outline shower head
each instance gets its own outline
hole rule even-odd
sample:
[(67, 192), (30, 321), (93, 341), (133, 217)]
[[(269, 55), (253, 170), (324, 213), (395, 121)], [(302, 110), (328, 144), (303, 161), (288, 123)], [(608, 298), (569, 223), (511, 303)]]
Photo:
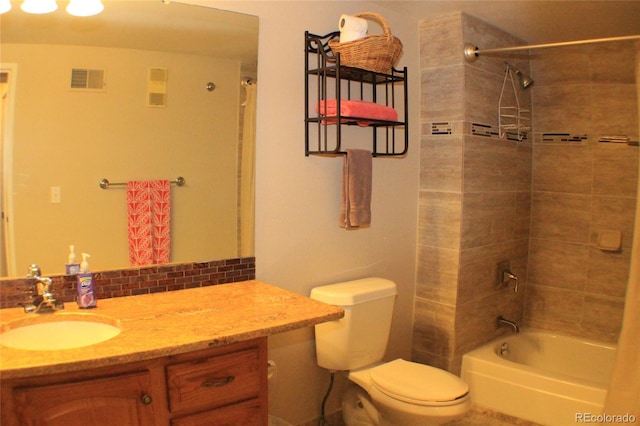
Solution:
[(516, 69), (515, 68), (515, 73), (518, 77), (521, 85), (523, 89), (526, 89), (530, 87), (530, 86), (534, 84), (534, 80), (529, 76)]
[(523, 73), (514, 66), (508, 63), (509, 62), (504, 62), (507, 71), (513, 71), (513, 73), (517, 76), (519, 81), (522, 88), (522, 89), (526, 89), (530, 87), (530, 86), (534, 84), (534, 80), (529, 76)]

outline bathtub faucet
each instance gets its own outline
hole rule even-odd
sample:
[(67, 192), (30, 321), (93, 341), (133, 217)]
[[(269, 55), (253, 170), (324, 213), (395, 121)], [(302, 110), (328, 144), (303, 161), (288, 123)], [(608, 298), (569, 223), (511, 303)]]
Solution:
[(503, 316), (499, 316), (496, 320), (496, 324), (497, 328), (506, 327), (510, 327), (515, 333), (519, 333), (519, 327), (516, 322), (505, 319)]

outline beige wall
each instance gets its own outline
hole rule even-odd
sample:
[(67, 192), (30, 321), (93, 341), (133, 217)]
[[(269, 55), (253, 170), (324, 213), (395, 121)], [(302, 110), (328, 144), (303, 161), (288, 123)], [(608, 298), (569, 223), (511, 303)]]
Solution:
[[(404, 43), (404, 55), (399, 64), (409, 68), (410, 122), (417, 123), (419, 108), (419, 85), (417, 35), (417, 21), (366, 2), (283, 1), (213, 2), (200, 3), (253, 14), (260, 17), (258, 80), (256, 207), (256, 278), (307, 296), (314, 286), (369, 276), (380, 276), (396, 281), (399, 290), (388, 357), (410, 357), (414, 286), (419, 145), (418, 126), (410, 128), (410, 144), (408, 156), (402, 159), (374, 158), (373, 178), (372, 227), (349, 232), (338, 227), (342, 158), (304, 157), (304, 30), (322, 34), (337, 30), (337, 23), (341, 14), (371, 10), (379, 12), (386, 17), (393, 32)], [(269, 395), (271, 413), (297, 425), (319, 417), (321, 403), (329, 382), (329, 374), (316, 366), (312, 328), (271, 337), (269, 355), (278, 365), (277, 378), (272, 381)], [(328, 402), (327, 412), (339, 409), (343, 380), (340, 379)], [(365, 147), (370, 144), (370, 131), (357, 135)]]
[[(128, 266), (126, 193), (123, 186), (102, 191), (97, 184), (104, 177), (115, 183), (138, 179), (172, 179), (182, 175), (188, 184), (183, 187), (172, 186), (172, 261), (203, 260), (236, 257), (236, 164), (240, 69), (237, 61), (168, 53), (120, 49), (61, 46), (3, 45), (2, 61), (18, 65), (14, 138), (14, 197), (17, 268), (37, 262), (46, 274), (63, 272), (69, 244), (75, 244), (77, 256), (82, 252), (91, 253), (91, 268), (100, 269)], [(105, 69), (107, 86), (104, 92), (73, 92), (68, 89), (72, 67)], [(152, 67), (168, 67), (167, 108), (151, 108), (146, 105), (148, 69)], [(62, 203), (51, 204), (49, 191), (52, 186), (60, 186)], [(207, 81), (214, 81), (218, 88), (212, 93), (204, 89)], [(199, 235), (212, 235), (210, 239), (201, 239)], [(202, 204), (203, 199), (213, 200)]]
[[(620, 329), (631, 254), (638, 178), (638, 147), (624, 144), (598, 143), (600, 135), (624, 135), (638, 141), (638, 112), (634, 63), (637, 46), (632, 42), (625, 42), (548, 49), (536, 52), (532, 58), (532, 73), (536, 81), (533, 91), (535, 138), (533, 161), (532, 224), (525, 323), (531, 326), (615, 342)], [(601, 230), (622, 231), (622, 248), (615, 251), (602, 251), (596, 245)], [(578, 142), (544, 141), (540, 134), (553, 132), (588, 135), (587, 139)]]

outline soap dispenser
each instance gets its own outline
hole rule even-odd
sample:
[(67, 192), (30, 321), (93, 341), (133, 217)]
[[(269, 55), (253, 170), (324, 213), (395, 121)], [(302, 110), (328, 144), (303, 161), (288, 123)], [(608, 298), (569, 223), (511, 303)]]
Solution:
[(67, 275), (73, 275), (77, 274), (80, 270), (80, 264), (78, 264), (76, 260), (76, 256), (74, 248), (74, 245), (69, 245), (69, 251), (68, 260), (66, 264), (65, 265), (65, 270)]
[(77, 288), (78, 296), (77, 301), (79, 308), (84, 309), (95, 308), (97, 305), (97, 299), (95, 294), (94, 281), (94, 274), (90, 272), (89, 265), (87, 259), (91, 256), (86, 253), (82, 253), (83, 260), (80, 266), (80, 271), (77, 277)]

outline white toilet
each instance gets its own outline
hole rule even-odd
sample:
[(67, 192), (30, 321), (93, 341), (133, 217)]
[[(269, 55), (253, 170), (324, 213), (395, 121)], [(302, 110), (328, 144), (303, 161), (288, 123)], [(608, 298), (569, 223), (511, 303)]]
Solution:
[(347, 426), (379, 425), (384, 426), (416, 426), (439, 425), (463, 416), (471, 407), (468, 385), (460, 378), (444, 370), (399, 359), (386, 363), (382, 362), (389, 336), (395, 297), (397, 293), (395, 282), (380, 278), (368, 278), (313, 288), (310, 298), (341, 307), (346, 311), (343, 319), (315, 325), (316, 352), (319, 366), (334, 371), (348, 371), (348, 379), (356, 384), (346, 392), (343, 402), (343, 416)]

